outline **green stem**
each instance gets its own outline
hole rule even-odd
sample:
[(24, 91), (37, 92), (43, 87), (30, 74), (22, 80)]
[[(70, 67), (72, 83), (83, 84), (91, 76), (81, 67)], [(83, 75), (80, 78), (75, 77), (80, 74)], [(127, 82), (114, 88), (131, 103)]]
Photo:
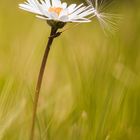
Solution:
[(39, 97), (40, 93), (41, 85), (42, 85), (42, 81), (43, 77), (46, 64), (48, 56), (50, 49), (51, 46), (53, 41), (56, 36), (55, 35), (57, 31), (57, 28), (53, 28), (52, 26), (50, 36), (47, 44), (45, 52), (43, 57), (42, 62), (40, 69), (39, 76), (38, 74), (38, 79), (36, 87), (34, 100), (33, 111), (32, 122), (31, 129), (30, 140), (34, 140), (34, 136), (35, 126), (36, 115), (38, 104)]

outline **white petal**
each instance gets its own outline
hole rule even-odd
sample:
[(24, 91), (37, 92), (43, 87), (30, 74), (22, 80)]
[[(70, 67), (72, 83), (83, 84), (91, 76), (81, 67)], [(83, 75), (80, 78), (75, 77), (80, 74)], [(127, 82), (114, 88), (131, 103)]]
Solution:
[(38, 0), (28, 0), (30, 6), (34, 7), (34, 9), (36, 9), (40, 11), (41, 13), (45, 15), (44, 9), (41, 4), (40, 4)]
[(27, 0), (30, 5), (35, 8), (38, 8), (39, 2), (36, 0)]
[(89, 10), (91, 11), (86, 12), (88, 11), (82, 13), (77, 16), (81, 17), (85, 17), (89, 15), (94, 13), (93, 10)]
[(42, 15), (42, 14), (39, 10), (32, 7), (28, 5), (24, 4), (19, 4), (19, 8), (30, 12)]
[[(43, 9), (47, 9), (51, 7), (50, 3), (48, 2), (47, 4), (44, 0), (40, 0), (41, 4), (41, 7), (42, 5)], [(46, 0), (48, 1), (50, 0)]]
[(71, 18), (75, 19), (84, 17), (89, 15), (93, 13), (93, 8), (89, 7), (91, 6), (84, 7), (86, 6), (82, 7), (77, 10), (71, 14), (70, 13), (69, 18)]
[(78, 19), (80, 20), (71, 20), (71, 22), (75, 22), (82, 23), (91, 22), (91, 20), (82, 20)]
[(67, 22), (69, 19), (67, 15), (65, 16), (63, 16), (59, 18), (62, 22)]
[(78, 10), (78, 9), (84, 5), (83, 3), (74, 8), (74, 11)]
[(59, 0), (52, 0), (52, 6), (55, 7), (60, 7), (61, 5), (61, 1)]
[(70, 17), (73, 16), (75, 16), (79, 14), (84, 11), (86, 7), (82, 7), (80, 8), (71, 14)]
[(50, 13), (50, 18), (53, 19), (57, 19), (58, 21), (58, 14), (54, 12), (50, 12), (49, 15)]
[(48, 5), (48, 7), (52, 7), (51, 6), (50, 0), (45, 0), (46, 5)]
[(37, 15), (36, 16), (36, 17), (44, 20), (48, 20), (49, 18)]
[(66, 16), (67, 15), (68, 17), (68, 9), (65, 9), (61, 11), (59, 17)]
[(76, 4), (70, 4), (72, 5), (68, 6), (69, 13), (72, 13), (73, 12), (75, 7), (76, 7)]
[(67, 8), (67, 3), (65, 2), (61, 4), (61, 6), (63, 9)]

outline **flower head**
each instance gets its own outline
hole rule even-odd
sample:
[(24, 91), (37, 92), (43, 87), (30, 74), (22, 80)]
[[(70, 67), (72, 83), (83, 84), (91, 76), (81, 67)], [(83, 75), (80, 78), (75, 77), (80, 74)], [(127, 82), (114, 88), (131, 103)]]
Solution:
[(81, 5), (72, 4), (68, 6), (66, 2), (63, 2), (63, 3), (59, 0), (27, 0), (27, 2), (22, 3), (24, 4), (19, 4), (19, 7), (22, 9), (32, 13), (36, 14), (37, 17), (48, 21), (62, 22), (66, 23), (67, 22), (90, 22), (90, 19), (88, 17), (89, 15), (93, 14), (94, 10), (92, 7), (93, 6), (84, 6), (83, 2)]

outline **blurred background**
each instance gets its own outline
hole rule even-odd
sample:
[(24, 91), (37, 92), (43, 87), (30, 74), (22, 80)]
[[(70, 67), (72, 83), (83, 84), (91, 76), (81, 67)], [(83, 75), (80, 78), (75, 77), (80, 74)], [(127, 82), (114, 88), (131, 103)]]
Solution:
[[(37, 115), (35, 140), (140, 140), (140, 134), (140, 61), (140, 0), (114, 0), (114, 4), (110, 6), (110, 13), (117, 12), (124, 17), (118, 25), (118, 31), (113, 35), (105, 35), (96, 18), (90, 23), (80, 25), (63, 33), (59, 38), (55, 39), (49, 57), (46, 68), (41, 91)], [(33, 102), (33, 97), (38, 74), (42, 58), (49, 34), (50, 28), (45, 21), (36, 18), (33, 14), (23, 11), (18, 8), (18, 4), (23, 2), (24, 0), (1, 1), (0, 2), (0, 140), (28, 140), (31, 126), (31, 121)], [(84, 1), (77, 1), (69, 0), (68, 3), (79, 3)], [(66, 28), (73, 26), (70, 23)]]

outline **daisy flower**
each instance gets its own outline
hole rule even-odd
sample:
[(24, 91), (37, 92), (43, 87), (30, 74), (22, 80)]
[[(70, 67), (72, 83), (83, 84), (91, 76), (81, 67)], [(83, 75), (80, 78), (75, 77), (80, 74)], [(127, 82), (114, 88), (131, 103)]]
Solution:
[(63, 3), (59, 0), (27, 0), (27, 2), (22, 3), (24, 4), (19, 4), (20, 9), (22, 9), (32, 13), (36, 14), (37, 17), (48, 21), (53, 21), (66, 23), (69, 22), (88, 22), (92, 21), (87, 17), (95, 12), (92, 6), (84, 6), (83, 2), (81, 5), (72, 4), (68, 6), (66, 2), (63, 2)]
[[(74, 22), (78, 23), (75, 25), (80, 25), (78, 24), (83, 23), (91, 22), (91, 20), (93, 17), (97, 17), (98, 18), (100, 23), (103, 27), (104, 28), (110, 28), (110, 26), (106, 23), (110, 23), (112, 26), (113, 28), (115, 25), (113, 21), (111, 20), (114, 15), (107, 15), (107, 14), (100, 11), (99, 7), (98, 0), (86, 0), (88, 4), (88, 6), (85, 6), (83, 3), (79, 5), (73, 4), (72, 4), (68, 6), (66, 2), (62, 2), (59, 0), (28, 0), (22, 4), (19, 4), (19, 7), (24, 10), (32, 13), (36, 14), (37, 17), (42, 19), (46, 21), (51, 26), (51, 30), (47, 45), (43, 56), (41, 65), (37, 81), (34, 98), (33, 110), (31, 126), (30, 140), (34, 140), (35, 134), (35, 125), (37, 110), (41, 87), (44, 74), (45, 68), (50, 50), (51, 48), (51, 46), (55, 38), (59, 36), (63, 32), (58, 32), (59, 29), (64, 27), (66, 23), (70, 22)], [(104, 0), (100, 0), (100, 4), (102, 4)]]

